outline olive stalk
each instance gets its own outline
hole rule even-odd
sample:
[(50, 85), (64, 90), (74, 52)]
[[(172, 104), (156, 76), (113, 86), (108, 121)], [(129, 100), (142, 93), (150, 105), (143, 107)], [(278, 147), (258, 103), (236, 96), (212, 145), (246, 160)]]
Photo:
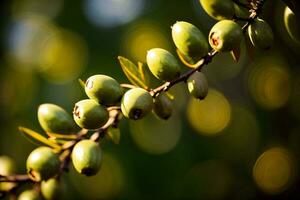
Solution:
[[(171, 88), (178, 83), (182, 82), (186, 82), (189, 77), (195, 73), (202, 70), (203, 67), (211, 62), (214, 57), (218, 54), (218, 51), (212, 50), (193, 65), (184, 60), (184, 58), (179, 55), (179, 57), (183, 64), (189, 67), (194, 68), (186, 72), (174, 80), (168, 81), (161, 85), (153, 89), (150, 89), (149, 92), (152, 97), (156, 97), (163, 92), (167, 91)], [(68, 171), (68, 167), (71, 159), (71, 154), (73, 149), (76, 144), (84, 139), (87, 139), (88, 130), (86, 129), (81, 129), (77, 134), (77, 138), (66, 143), (62, 146), (62, 150), (59, 152), (61, 164), (60, 165), (60, 173), (56, 176), (60, 176), (64, 172)], [(111, 127), (117, 127), (122, 113), (120, 106), (113, 106), (107, 108), (109, 115), (108, 121), (100, 128), (95, 130), (93, 134), (88, 138), (93, 141), (99, 142), (103, 139), (107, 131)], [(243, 33), (245, 33), (247, 29), (255, 19), (259, 16), (262, 11), (263, 6), (266, 0), (258, 0), (254, 8), (251, 7), (250, 10), (251, 13), (248, 19), (243, 19), (240, 21), (245, 21), (245, 23), (242, 27)], [(11, 191), (13, 191), (22, 184), (28, 182), (35, 182), (26, 174), (24, 175), (10, 175), (6, 176), (0, 175), (0, 182), (13, 182), (18, 184), (14, 187)], [(121, 87), (131, 89), (137, 87), (130, 84), (121, 84)], [(10, 191), (0, 191), (0, 196), (9, 193)], [(239, 20), (239, 18), (234, 18), (234, 20)]]

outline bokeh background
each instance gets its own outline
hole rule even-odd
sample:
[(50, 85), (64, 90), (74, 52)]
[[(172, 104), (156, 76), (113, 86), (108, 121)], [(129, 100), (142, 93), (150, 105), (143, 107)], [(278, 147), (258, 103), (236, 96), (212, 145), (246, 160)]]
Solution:
[[(203, 70), (209, 79), (210, 89), (208, 97), (203, 101), (197, 101), (190, 97), (184, 84), (179, 84), (170, 91), (175, 95), (174, 106), (174, 114), (169, 121), (160, 121), (153, 114), (142, 120), (133, 122), (124, 119), (120, 125), (121, 139), (119, 146), (108, 140), (103, 142), (104, 158), (102, 169), (96, 177), (86, 178), (72, 170), (63, 177), (68, 191), (64, 199), (300, 199), (298, 169), (300, 150), (300, 46), (289, 37), (283, 23), (283, 4), (278, 0), (267, 2), (262, 17), (271, 25), (275, 35), (275, 43), (270, 51), (252, 50), (247, 52), (243, 41), (242, 54), (238, 63), (234, 62), (229, 54), (220, 54)], [(0, 155), (7, 155), (14, 159), (18, 173), (25, 173), (25, 162), (28, 155), (36, 146), (18, 132), (18, 125), (26, 126), (42, 133), (36, 114), (38, 105), (42, 103), (56, 103), (71, 113), (74, 103), (86, 97), (78, 82), (78, 78), (85, 80), (93, 74), (106, 74), (115, 78), (121, 83), (128, 82), (117, 61), (118, 54), (127, 57), (135, 62), (140, 61), (145, 62), (145, 56), (148, 49), (156, 47), (165, 48), (175, 54), (175, 48), (171, 38), (171, 26), (177, 21), (183, 20), (193, 23), (207, 35), (215, 21), (206, 15), (197, 0), (2, 0), (0, 6), (1, 49), (0, 66)], [(182, 66), (182, 71), (188, 70)]]

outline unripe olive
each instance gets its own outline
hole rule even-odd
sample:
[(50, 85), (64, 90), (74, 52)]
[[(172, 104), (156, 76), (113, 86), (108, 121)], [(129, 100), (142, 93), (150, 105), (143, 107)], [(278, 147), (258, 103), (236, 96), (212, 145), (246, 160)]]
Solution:
[(212, 17), (213, 18), (217, 20), (227, 19), (231, 19), (234, 15), (234, 4), (232, 0), (199, 0), (199, 1), (206, 13)]
[(89, 77), (85, 85), (85, 91), (87, 95), (90, 99), (93, 99), (100, 103), (104, 105), (112, 105), (118, 102), (121, 98), (123, 93), (119, 83), (114, 79), (108, 76), (104, 75), (95, 75), (90, 77)]
[(297, 18), (297, 17), (289, 7), (286, 7), (284, 13), (284, 23), (288, 33), (289, 33), (290, 36), (295, 42), (300, 43), (300, 29), (299, 25), (300, 21), (300, 18)]
[(231, 20), (222, 20), (215, 24), (212, 28), (209, 34), (209, 42), (212, 48), (217, 51), (224, 52), (230, 51), (232, 50), (239, 45), (240, 45), (241, 40), (243, 35), (241, 27), (235, 22)]
[(208, 84), (207, 80), (205, 76), (202, 72), (196, 72), (189, 77), (187, 81), (187, 86), (189, 91), (192, 96), (196, 98), (201, 100), (205, 98), (207, 96), (208, 92)]
[(102, 160), (102, 151), (100, 147), (99, 148), (99, 144), (91, 140), (82, 140), (76, 144), (72, 152), (72, 161), (75, 168), (78, 172), (87, 176), (91, 176), (96, 174), (99, 170), (101, 166)]
[(39, 106), (38, 111), (38, 120), (40, 124), (44, 131), (51, 133), (62, 133), (64, 134), (73, 132), (75, 128), (75, 124), (71, 116), (62, 108), (54, 104), (50, 104), (46, 103), (48, 104), (43, 104)]
[(172, 105), (173, 107), (172, 100), (164, 93), (162, 93), (155, 97), (154, 101), (154, 105), (153, 110), (156, 115), (161, 118), (166, 120), (167, 119), (172, 115), (173, 109)]
[(178, 62), (174, 56), (169, 52), (166, 50), (159, 48), (155, 48), (150, 50), (147, 52), (147, 63), (150, 70), (152, 74), (156, 77), (161, 80), (168, 81), (170, 81), (176, 78), (180, 75), (180, 67)]
[(195, 58), (200, 58), (204, 56), (208, 53), (208, 44), (207, 40), (203, 34), (197, 27), (192, 24), (187, 22), (182, 21), (180, 22), (176, 22), (172, 27), (172, 37), (175, 44), (179, 51), (184, 54), (190, 57)]
[(27, 190), (23, 191), (18, 197), (18, 200), (42, 200), (41, 196), (39, 195), (37, 191), (33, 190)]
[(108, 112), (103, 106), (99, 104), (95, 101), (90, 99), (85, 99), (87, 100), (82, 100), (76, 103), (74, 108), (73, 115), (74, 119), (78, 126), (82, 128), (89, 129), (95, 129), (99, 128), (104, 125), (107, 121), (109, 116)]
[[(0, 175), (5, 176), (10, 175), (15, 173), (15, 164), (13, 160), (10, 157), (6, 156), (0, 156)], [(15, 183), (9, 182), (0, 182), (0, 191), (7, 191), (14, 187), (15, 185)]]
[(32, 180), (40, 182), (40, 181), (49, 179), (58, 173), (60, 168), (60, 162), (59, 157), (56, 153), (55, 154), (51, 148), (43, 146), (44, 147), (39, 147), (32, 151), (28, 157), (26, 162), (27, 172)]
[(63, 191), (64, 187), (65, 186), (61, 184), (61, 180), (59, 180), (55, 178), (51, 178), (46, 181), (42, 181), (41, 184), (41, 192), (43, 196), (46, 200), (55, 200), (62, 199)]
[(272, 46), (274, 38), (272, 30), (268, 23), (261, 19), (255, 19), (253, 23), (248, 27), (248, 33), (251, 43), (256, 47), (258, 47), (262, 49), (268, 49)]
[(146, 115), (152, 110), (153, 106), (153, 101), (152, 97), (149, 93), (149, 92), (141, 88), (135, 88), (127, 91), (124, 95), (121, 101), (121, 109), (124, 116), (128, 118), (136, 120), (142, 118)]

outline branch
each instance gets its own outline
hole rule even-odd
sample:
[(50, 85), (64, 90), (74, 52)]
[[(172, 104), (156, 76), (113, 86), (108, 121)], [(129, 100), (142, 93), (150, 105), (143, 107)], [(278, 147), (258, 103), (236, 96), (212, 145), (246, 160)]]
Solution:
[[(175, 85), (180, 82), (184, 82), (193, 74), (198, 71), (201, 71), (203, 67), (211, 62), (214, 57), (219, 53), (215, 50), (211, 50), (208, 54), (198, 61), (196, 64), (192, 65), (184, 61), (182, 62), (186, 65), (193, 68), (180, 76), (180, 77), (172, 81), (166, 82), (160, 86), (154, 89), (150, 89), (150, 94), (154, 97), (163, 92), (168, 90)], [(68, 171), (68, 167), (71, 160), (71, 154), (72, 150), (77, 143), (82, 140), (85, 139), (88, 132), (89, 131), (85, 129), (81, 129), (77, 134), (77, 138), (68, 142), (63, 145), (60, 153), (61, 165), (61, 169), (58, 175), (59, 177), (63, 172)], [(108, 112), (109, 110), (109, 119), (105, 125), (95, 131), (89, 139), (97, 142), (104, 137), (107, 131), (111, 127), (117, 127), (119, 122), (119, 116), (122, 114), (119, 106), (107, 107)], [(246, 21), (242, 28), (243, 32), (245, 33), (248, 27), (259, 15), (266, 0), (257, 0), (256, 8), (249, 11), (252, 13), (248, 19), (242, 21)], [(31, 182), (35, 182), (30, 179), (28, 175), (14, 175), (4, 176), (0, 175), (0, 182), (14, 182), (19, 184), (15, 186), (17, 187), (22, 183)], [(128, 84), (121, 84), (122, 87), (127, 88), (135, 88), (135, 86)]]

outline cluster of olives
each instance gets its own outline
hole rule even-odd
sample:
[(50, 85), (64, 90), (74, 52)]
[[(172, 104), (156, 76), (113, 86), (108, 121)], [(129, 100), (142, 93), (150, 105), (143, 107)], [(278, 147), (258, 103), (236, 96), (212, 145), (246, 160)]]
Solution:
[[(38, 120), (44, 131), (48, 134), (72, 134), (76, 132), (78, 126), (83, 129), (92, 130), (96, 130), (102, 127), (108, 122), (110, 115), (109, 107), (114, 107), (121, 110), (122, 114), (127, 118), (134, 120), (140, 120), (152, 111), (159, 117), (163, 119), (168, 119), (172, 114), (172, 101), (166, 92), (161, 92), (154, 94), (150, 91), (136, 86), (126, 91), (114, 78), (105, 75), (99, 74), (89, 77), (85, 83), (84, 88), (88, 99), (81, 100), (75, 104), (73, 111), (73, 117), (62, 108), (53, 104), (43, 104), (38, 107)], [(252, 12), (236, 4), (231, 0), (199, 0), (203, 8), (210, 16), (219, 21), (212, 27), (207, 40), (203, 33), (194, 25), (185, 21), (176, 22), (172, 27), (172, 38), (179, 53), (186, 59), (194, 63), (209, 55), (209, 44), (214, 51), (221, 52), (226, 52), (231, 51), (239, 47), (243, 37), (243, 31), (240, 25), (234, 19), (235, 16), (249, 18)], [(31, 152), (26, 162), (27, 172), (29, 176), (33, 181), (41, 183), (41, 195), (34, 190), (25, 190), (19, 197), (20, 200), (31, 199), (40, 199), (42, 195), (46, 199), (58, 199), (61, 194), (63, 187), (58, 175), (62, 169), (62, 162), (59, 156), (60, 153), (49, 147), (43, 146), (37, 148)], [(97, 174), (101, 167), (102, 159), (102, 151), (98, 142), (87, 139), (82, 139), (73, 146), (71, 156), (72, 162), (76, 171), (87, 176), (91, 176)], [(155, 48), (148, 51), (146, 59), (150, 72), (158, 79), (165, 82), (171, 82), (179, 78), (181, 73), (180, 64), (173, 54), (166, 50), (159, 48)], [(260, 48), (265, 49), (269, 48), (272, 44), (273, 40), (273, 34), (269, 25), (264, 20), (256, 18), (248, 27), (248, 35), (253, 45)], [(188, 91), (194, 97), (200, 100), (204, 99), (208, 93), (208, 83), (206, 77), (202, 72), (196, 71), (185, 79)], [(2, 174), (8, 174), (11, 172), (3, 172)]]
[[(251, 11), (242, 7), (235, 3), (231, 0), (199, 0), (203, 8), (209, 16), (220, 21), (214, 25), (209, 34), (209, 42), (212, 48), (218, 51), (223, 52), (230, 51), (234, 49), (239, 46), (243, 35), (241, 27), (237, 23), (232, 20), (236, 17), (247, 18), (251, 15)], [(269, 26), (267, 22), (261, 19), (257, 18), (251, 24), (248, 28), (248, 35), (250, 39), (252, 44), (256, 47), (263, 49), (268, 49), (272, 46), (274, 36), (270, 26)], [(254, 4), (258, 1), (250, 1)], [(240, 3), (244, 3), (248, 1), (243, 1)]]

